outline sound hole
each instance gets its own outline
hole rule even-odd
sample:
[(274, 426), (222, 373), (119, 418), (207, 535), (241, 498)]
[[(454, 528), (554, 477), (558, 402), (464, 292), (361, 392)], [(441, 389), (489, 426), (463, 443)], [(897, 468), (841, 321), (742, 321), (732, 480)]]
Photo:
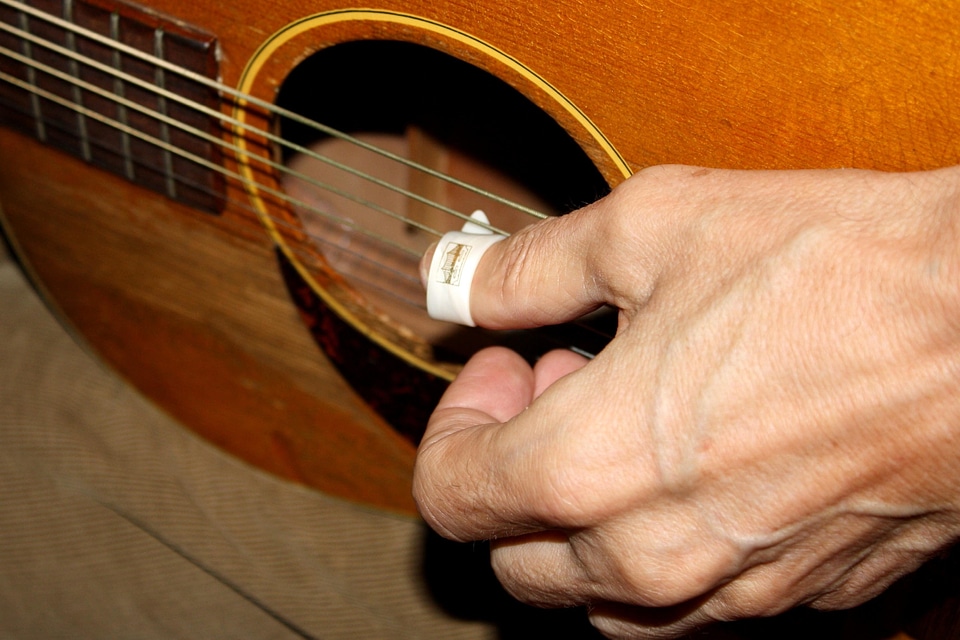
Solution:
[(492, 332), (473, 330), (433, 321), (426, 315), (424, 297), (418, 275), (418, 258), (444, 232), (462, 227), (463, 221), (450, 211), (466, 214), (481, 208), (495, 227), (511, 233), (537, 218), (504, 202), (508, 201), (548, 215), (560, 215), (599, 198), (609, 190), (607, 184), (579, 146), (554, 121), (513, 88), (476, 67), (429, 48), (402, 42), (362, 41), (325, 48), (300, 64), (287, 78), (278, 97), (279, 106), (349, 134), (362, 142), (474, 186), (476, 190), (453, 184), (346, 140), (318, 133), (314, 128), (286, 118), (279, 124), (284, 138), (321, 156), (283, 151), (283, 161), (294, 173), (283, 184), (304, 227), (330, 266), (346, 279), (376, 314), (429, 344), (438, 360), (461, 363), (479, 347), (496, 343), (515, 347), (532, 360), (550, 348), (576, 346), (550, 332)]

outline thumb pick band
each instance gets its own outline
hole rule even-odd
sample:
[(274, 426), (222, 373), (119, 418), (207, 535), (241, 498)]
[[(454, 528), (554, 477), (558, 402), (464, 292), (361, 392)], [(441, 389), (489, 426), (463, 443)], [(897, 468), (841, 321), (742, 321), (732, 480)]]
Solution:
[[(432, 257), (427, 280), (427, 311), (431, 318), (470, 326), (476, 326), (470, 310), (470, 294), (472, 287), (472, 281), (481, 258), (489, 247), (505, 238), (477, 224), (468, 221), (461, 231), (448, 232), (442, 236)], [(489, 223), (483, 211), (476, 211), (471, 216), (474, 220)]]

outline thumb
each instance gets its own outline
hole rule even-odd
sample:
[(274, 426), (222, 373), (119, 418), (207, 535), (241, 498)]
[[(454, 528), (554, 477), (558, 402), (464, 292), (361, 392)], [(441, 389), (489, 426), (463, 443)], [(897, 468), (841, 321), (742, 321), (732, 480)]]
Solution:
[[(478, 264), (471, 286), (469, 306), (471, 315), (477, 324), (492, 329), (526, 328), (560, 323), (572, 320), (605, 304), (610, 304), (622, 309), (645, 300), (652, 288), (656, 270), (651, 268), (654, 244), (639, 237), (645, 226), (629, 195), (620, 188), (594, 204), (566, 215), (542, 220), (489, 247)], [(421, 274), (429, 266), (433, 251), (428, 251), (421, 264)]]

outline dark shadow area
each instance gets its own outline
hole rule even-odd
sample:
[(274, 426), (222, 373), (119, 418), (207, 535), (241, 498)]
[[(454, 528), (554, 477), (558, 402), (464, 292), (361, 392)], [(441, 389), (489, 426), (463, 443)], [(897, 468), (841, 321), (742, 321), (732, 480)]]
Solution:
[[(913, 640), (960, 640), (960, 550), (955, 550), (933, 560), (916, 572), (900, 580), (880, 596), (856, 608), (842, 611), (818, 611), (807, 608), (798, 608), (776, 617), (717, 624), (689, 635), (691, 639), (712, 640), (887, 640), (905, 632)], [(604, 637), (589, 625), (585, 609), (545, 610), (523, 605), (512, 598), (499, 584), (490, 566), (488, 543), (453, 543), (431, 533), (425, 540), (423, 571), (432, 594), (439, 605), (452, 616), (467, 620), (481, 620), (496, 623), (502, 640), (538, 638), (570, 638), (580, 640), (594, 640)], [(669, 618), (669, 612), (658, 612), (651, 617)]]
[(490, 566), (489, 544), (483, 542), (462, 544), (448, 541), (430, 532), (425, 539), (423, 572), (434, 599), (448, 614), (461, 619), (495, 622), (502, 640), (528, 640), (532, 638), (573, 638), (591, 640), (603, 638), (589, 623), (584, 609), (546, 610), (525, 605), (515, 600), (499, 584)]
[[(285, 80), (276, 103), (296, 113), (347, 133), (403, 133), (409, 126), (419, 127), (446, 145), (517, 179), (562, 214), (601, 198), (610, 188), (578, 144), (551, 118), (508, 84), (480, 69), (438, 51), (420, 45), (391, 41), (359, 41), (340, 44), (317, 52), (297, 66)], [(285, 119), (280, 123), (284, 138), (308, 145), (324, 136), (310, 127)]]

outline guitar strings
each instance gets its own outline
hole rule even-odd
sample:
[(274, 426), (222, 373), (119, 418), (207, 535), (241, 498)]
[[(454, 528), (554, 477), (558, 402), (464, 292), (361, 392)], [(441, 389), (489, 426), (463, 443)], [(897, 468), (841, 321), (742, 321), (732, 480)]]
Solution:
[[(197, 156), (97, 112), (80, 106), (75, 102), (0, 72), (0, 78), (33, 94), (107, 125), (141, 140), (220, 173), (235, 181), (243, 181), (243, 176)], [(311, 212), (407, 255), (418, 262), (422, 254), (349, 219), (319, 209), (299, 199), (294, 198), (285, 193), (268, 187), (262, 187), (263, 191), (275, 200), (280, 200), (303, 211)], [(41, 64), (31, 64), (37, 69), (103, 96), (116, 98), (118, 103), (161, 120), (213, 143), (218, 144), (238, 153), (246, 153), (241, 149), (218, 138), (97, 87)], [(327, 183), (323, 183), (304, 174), (291, 170), (276, 162), (259, 156), (254, 158), (271, 168), (333, 193), (438, 236), (441, 234), (417, 222)], [(309, 238), (326, 249), (326, 253), (344, 254), (391, 274), (394, 279), (405, 281), (412, 288), (419, 288), (419, 279), (414, 270), (402, 270), (391, 267), (370, 257), (368, 253), (362, 253), (331, 241), (320, 234), (306, 233)], [(390, 298), (422, 310), (426, 309), (421, 295), (413, 298), (401, 296), (396, 290), (355, 271), (351, 273), (351, 280)], [(176, 179), (187, 186), (204, 191), (211, 196), (217, 195), (207, 186), (178, 175)], [(248, 200), (242, 199), (231, 203), (255, 215), (257, 211)], [(273, 222), (291, 232), (299, 231), (291, 222), (273, 216)], [(21, 56), (0, 46), (0, 51), (20, 61), (30, 63)], [(309, 253), (295, 244), (293, 248), (301, 258), (307, 258)], [(103, 149), (110, 150), (93, 140), (93, 144)], [(55, 122), (47, 125), (56, 127)]]
[[(357, 146), (540, 219), (546, 215), (390, 152), (266, 102), (258, 100), (224, 85), (108, 38), (15, 1), (0, 0), (0, 4), (13, 7), (108, 46), (179, 74), (219, 91)], [(406, 216), (389, 210), (330, 184), (322, 182), (270, 159), (252, 152), (111, 92), (84, 81), (74, 75), (75, 69), (65, 73), (1, 46), (0, 53), (28, 66), (32, 71), (48, 74), (74, 86), (74, 92), (89, 91), (209, 142), (260, 165), (303, 181), (315, 188), (333, 193), (425, 232), (438, 236), (442, 233)], [(248, 134), (253, 134), (349, 173), (463, 220), (470, 220), (468, 216), (315, 152), (150, 83), (33, 35), (27, 31), (0, 23), (0, 29), (113, 76), (121, 82), (128, 82), (205, 114)], [(421, 254), (348, 219), (317, 208), (280, 191), (255, 182), (235, 172), (105, 116), (1, 71), (1, 79), (44, 99), (54, 102), (220, 174), (240, 184), (253, 185), (272, 199), (311, 212), (419, 260)], [(372, 260), (367, 254), (357, 252), (315, 234), (309, 234), (311, 239), (362, 261), (369, 262), (397, 277), (418, 285), (419, 277)], [(354, 280), (419, 309), (425, 309), (421, 297), (411, 299), (401, 296), (394, 289), (352, 273)], [(248, 202), (232, 202), (256, 214), (255, 208)], [(287, 221), (274, 218), (273, 223), (289, 228), (293, 226)], [(480, 223), (496, 233), (509, 235), (498, 228)], [(603, 337), (610, 337), (589, 326), (583, 327)], [(209, 187), (193, 183), (192, 187), (211, 192)], [(183, 181), (185, 176), (174, 176)]]
[[(76, 33), (118, 51), (171, 71), (212, 88), (266, 108), (271, 113), (278, 114), (406, 165), (457, 185), (538, 218), (545, 215), (414, 162), (358, 140), (344, 133), (234, 90), (222, 84), (102, 35), (15, 1), (0, 0), (4, 4), (53, 24), (72, 34)], [(106, 74), (185, 105), (240, 130), (262, 136), (269, 141), (333, 166), (377, 185), (399, 193), (403, 196), (467, 221), (469, 216), (351, 167), (233, 118), (150, 83), (33, 35), (27, 31), (0, 23), (0, 29), (53, 51), (71, 60), (79, 61)], [(400, 219), (412, 227), (440, 237), (442, 233), (406, 216), (385, 209), (330, 185), (293, 171), (286, 167), (172, 119), (78, 79), (75, 73), (66, 74), (4, 48), (4, 53), (33, 69), (39, 69), (74, 85), (75, 94), (80, 87), (143, 113), (221, 147), (228, 148), (236, 154), (269, 166), (280, 174), (289, 174), (314, 186), (354, 201), (389, 217)], [(370, 231), (338, 216), (336, 221), (368, 235)], [(493, 232), (508, 235), (504, 231), (486, 223), (473, 221)], [(312, 208), (314, 213), (331, 219), (332, 214)], [(398, 248), (406, 249), (378, 235), (377, 239)], [(73, 108), (78, 100), (74, 99), (68, 107)], [(243, 184), (251, 184), (250, 180), (243, 180)], [(117, 123), (106, 123), (115, 127)]]
[[(251, 184), (250, 180), (213, 163), (81, 106), (75, 96), (77, 90), (82, 89), (114, 102), (123, 108), (133, 110), (253, 161), (308, 184), (315, 188), (340, 196), (388, 217), (400, 220), (411, 227), (439, 237), (442, 233), (420, 222), (297, 171), (156, 111), (78, 78), (74, 69), (67, 73), (1, 46), (0, 53), (27, 66), (31, 72), (31, 82), (24, 82), (0, 71), (0, 78), (30, 93), (48, 100), (214, 171), (242, 184)], [(316, 153), (312, 150), (292, 143), (271, 133), (249, 125), (213, 109), (186, 99), (161, 87), (79, 54), (21, 29), (0, 23), (0, 29), (67, 58), (79, 61), (122, 82), (128, 83), (170, 99), (238, 129), (262, 136), (272, 142), (328, 164), (406, 197), (465, 220), (469, 217), (414, 193)], [(258, 184), (257, 188), (273, 198), (324, 218), (417, 259), (421, 254), (349, 219), (315, 207), (279, 191)], [(125, 52), (129, 49), (118, 42), (15, 2), (2, 0), (2, 4), (22, 8), (28, 13), (44, 19)], [(35, 75), (38, 71), (59, 79), (74, 87), (74, 98), (68, 100), (35, 86)], [(418, 282), (418, 277), (376, 262), (366, 255), (351, 251), (316, 234), (308, 234), (312, 240), (358, 259), (375, 264), (401, 278)], [(148, 54), (130, 49), (138, 57), (177, 72), (187, 71)], [(396, 297), (396, 293), (366, 279), (363, 284)], [(422, 300), (403, 298), (407, 304), (423, 308)], [(293, 226), (288, 222), (270, 215), (274, 223), (289, 228)], [(393, 158), (392, 154), (371, 146), (368, 150)], [(408, 166), (422, 170), (427, 169), (398, 156)], [(352, 143), (360, 141), (341, 133), (340, 138)], [(495, 233), (507, 234), (493, 225), (486, 225)], [(247, 210), (258, 213), (252, 206), (242, 203)], [(213, 84), (218, 90), (226, 88), (217, 82)], [(313, 122), (314, 128), (329, 129)], [(515, 205), (504, 199), (499, 199), (503, 203)], [(473, 188), (474, 193), (485, 193)]]
[[(131, 56), (156, 67), (172, 72), (236, 100), (236, 104), (253, 105), (269, 114), (286, 118), (324, 134), (343, 140), (351, 144), (504, 205), (538, 219), (542, 219), (549, 216), (531, 208), (384, 149), (358, 139), (346, 133), (235, 89), (222, 83), (93, 31), (31, 7), (15, 0), (0, 0), (0, 4), (6, 5), (124, 54)], [(295, 146), (279, 137), (228, 117), (218, 111), (210, 110), (204, 106), (187, 100), (176, 94), (122, 72), (27, 32), (0, 23), (0, 28), (58, 53), (70, 59), (76, 59), (107, 74), (122, 76), (125, 80), (223, 121), (229, 121), (232, 126), (266, 137), (275, 143), (291, 148)], [(466, 221), (472, 221), (466, 213), (449, 210), (444, 212)], [(294, 149), (301, 153), (311, 151), (302, 149)], [(490, 229), (497, 233), (506, 233), (501, 230)], [(337, 167), (349, 171), (349, 167)], [(428, 203), (435, 207), (439, 203)]]
[[(178, 149), (168, 143), (143, 133), (91, 110), (81, 107), (65, 99), (35, 87), (30, 87), (24, 82), (0, 71), (0, 80), (5, 80), (25, 89), (36, 91), (40, 97), (50, 100), (70, 109), (82, 111), (90, 117), (104, 123), (110, 123), (140, 139), (188, 158), (217, 170), (231, 179), (240, 180), (242, 176), (203, 159)], [(405, 281), (412, 288), (420, 290), (420, 280), (418, 275), (392, 268), (371, 258), (368, 254), (356, 251), (317, 235), (310, 235), (311, 239), (337, 252), (349, 254), (357, 260), (370, 263), (382, 272), (387, 271), (395, 278)], [(422, 295), (415, 298), (405, 297), (394, 288), (388, 288), (384, 280), (374, 281), (355, 272), (349, 277), (356, 283), (360, 283), (384, 296), (425, 312), (426, 306)], [(542, 334), (541, 339), (554, 344), (559, 348), (569, 348), (591, 358), (593, 354), (550, 334)], [(583, 331), (605, 340), (612, 339), (611, 335), (583, 322), (574, 320), (573, 324)], [(420, 254), (402, 246), (393, 244), (390, 240), (359, 227), (359, 230), (374, 239), (386, 243), (419, 259)], [(270, 194), (291, 204), (306, 207), (310, 206), (279, 191), (267, 189)], [(177, 176), (186, 185), (216, 195), (208, 186), (197, 183), (184, 176)], [(250, 202), (245, 200), (231, 200), (231, 204), (256, 215), (256, 210)], [(293, 250), (305, 258), (310, 258), (311, 254), (294, 245)], [(295, 230), (291, 223), (281, 219), (275, 219), (276, 224)], [(48, 125), (56, 127), (55, 122)], [(344, 219), (345, 223), (354, 223)]]
[[(46, 73), (96, 94), (112, 99), (123, 106), (137, 111), (179, 128), (186, 132), (239, 153), (246, 153), (235, 145), (223, 142), (220, 138), (196, 129), (120, 96), (42, 64), (36, 62), (0, 46), (0, 52), (39, 71)], [(39, 97), (43, 98), (134, 136), (150, 144), (165, 148), (166, 143), (91, 110), (82, 108), (74, 101), (65, 99), (0, 71), (0, 78)], [(425, 231), (440, 235), (414, 220), (406, 218), (329, 184), (320, 182), (304, 174), (290, 170), (276, 162), (257, 156), (257, 160), (273, 169), (309, 183), (316, 187), (335, 193), (391, 217), (402, 219), (406, 224), (415, 225)], [(277, 197), (281, 195), (288, 204), (322, 215), (342, 226), (350, 228), (375, 240), (418, 259), (420, 254), (347, 219), (317, 209), (306, 203), (271, 189), (270, 195)], [(349, 253), (356, 259), (374, 263), (381, 268), (392, 271), (394, 275), (412, 281), (419, 281), (408, 273), (377, 263), (368, 256), (333, 243), (319, 234), (309, 234), (311, 239), (342, 253)], [(210, 195), (216, 195), (209, 187), (193, 182), (182, 176), (176, 176), (177, 180), (195, 189), (202, 189)], [(203, 164), (203, 159), (172, 146), (170, 150), (189, 160)], [(394, 293), (366, 279), (363, 284), (396, 297)], [(244, 200), (236, 203), (255, 215), (255, 208)], [(274, 222), (293, 231), (293, 225), (285, 220), (275, 218)], [(225, 172), (217, 165), (228, 178), (239, 179), (239, 174)], [(422, 307), (422, 303), (404, 299), (409, 304)], [(92, 143), (106, 150), (94, 140)], [(56, 127), (55, 122), (47, 125)]]
[[(188, 107), (239, 130), (262, 137), (270, 142), (329, 165), (447, 214), (465, 221), (471, 221), (469, 216), (396, 185), (382, 180), (353, 167), (286, 140), (275, 134), (247, 124), (216, 110), (190, 100), (156, 85), (93, 60), (85, 59), (85, 64), (94, 69)], [(5, 48), (0, 47), (4, 54), (36, 70), (41, 70), (77, 87), (81, 86), (106, 98), (143, 113), (164, 123), (186, 131), (188, 125), (131, 101), (127, 101), (114, 93), (103, 89)], [(271, 163), (265, 157), (226, 142), (222, 139), (194, 128), (189, 128), (189, 133), (221, 147), (229, 148), (236, 154), (261, 164)], [(0, 30), (23, 37), (64, 56), (81, 59), (82, 56), (16, 28), (0, 23)], [(402, 218), (405, 223), (437, 236), (443, 235), (440, 231), (428, 227), (417, 221), (391, 211), (378, 211), (392, 218)], [(523, 206), (500, 197), (491, 196), (488, 192), (475, 187), (468, 190), (531, 215)], [(348, 141), (380, 155), (395, 155), (363, 142), (348, 135)], [(490, 231), (504, 236), (508, 233), (492, 225), (479, 222)], [(278, 163), (272, 163), (276, 172), (290, 174), (291, 170)], [(321, 185), (301, 174), (300, 179), (306, 179), (322, 189), (333, 191), (330, 185)], [(341, 191), (338, 195), (356, 200), (357, 196), (351, 196)], [(408, 161), (403, 163), (412, 168), (422, 166)], [(261, 186), (245, 178), (243, 184)], [(71, 103), (68, 108), (77, 109), (75, 98)], [(542, 218), (547, 215), (535, 211), (535, 217)], [(444, 175), (431, 170), (431, 174)], [(32, 87), (26, 90), (35, 92)]]
[[(198, 129), (97, 86), (1, 46), (0, 53), (29, 66), (31, 70), (43, 72), (79, 88), (113, 101), (124, 108), (134, 110), (234, 153), (248, 158), (277, 172), (297, 179), (314, 187), (350, 200), (362, 206), (438, 237), (443, 234), (418, 221), (388, 209), (357, 195), (293, 170), (268, 158), (243, 149), (207, 132)], [(0, 78), (31, 93), (60, 105), (209, 169), (214, 170), (237, 182), (249, 184), (249, 180), (240, 175), (167, 143), (79, 105), (75, 99), (65, 99), (32, 84), (0, 72)], [(417, 259), (420, 253), (349, 219), (315, 207), (281, 192), (259, 184), (257, 189), (266, 192), (274, 200), (280, 200), (301, 210), (315, 214)], [(341, 253), (348, 253), (362, 261), (375, 264), (403, 279), (419, 283), (418, 277), (377, 262), (368, 256), (332, 243), (318, 234), (307, 234), (311, 239)], [(342, 169), (378, 185), (435, 208), (446, 210), (443, 206), (346, 165), (330, 161)], [(174, 93), (169, 97), (194, 108), (203, 109), (206, 114), (228, 122), (236, 127), (245, 127), (240, 121), (225, 116), (221, 113), (183, 99)], [(316, 159), (323, 159), (312, 150), (288, 143), (283, 139), (258, 129), (246, 126), (250, 130)], [(100, 70), (109, 72), (120, 79), (150, 90), (160, 90), (154, 85), (104, 65)], [(396, 298), (396, 293), (366, 279), (363, 284)], [(270, 216), (274, 223), (292, 230), (293, 226), (285, 220)], [(423, 309), (423, 303), (417, 299), (403, 298), (407, 304)], [(238, 203), (250, 212), (257, 214), (256, 208), (243, 201)], [(19, 30), (7, 28), (3, 30), (28, 35)], [(211, 189), (194, 184), (192, 188), (202, 188), (209, 193)], [(72, 53), (67, 50), (59, 50), (62, 55)], [(494, 232), (503, 232), (491, 226)], [(181, 182), (183, 176), (175, 176)]]
[[(157, 68), (173, 72), (183, 77), (233, 98), (239, 104), (252, 104), (270, 114), (283, 116), (327, 135), (342, 139), (355, 145), (416, 169), (526, 212), (535, 217), (546, 217), (540, 213), (522, 206), (432, 169), (355, 138), (333, 128), (311, 120), (267, 102), (145, 52), (139, 50), (68, 21), (12, 0), (0, 0), (0, 4), (16, 8), (61, 28), (68, 32), (81, 35), (114, 51), (132, 56)], [(59, 53), (69, 58), (78, 58), (88, 65), (114, 75), (118, 73), (117, 69), (100, 65), (97, 61), (80, 56), (75, 52), (34, 36), (28, 32), (17, 31), (19, 36)], [(205, 106), (188, 101), (153, 84), (147, 83), (138, 78), (127, 76), (126, 80), (192, 108), (203, 110)], [(234, 120), (233, 126), (267, 136), (271, 134)], [(222, 120), (226, 117), (218, 111), (207, 114)], [(286, 146), (287, 142), (281, 139), (271, 141)], [(461, 212), (450, 212), (459, 217), (467, 218)]]
[[(419, 286), (419, 278), (408, 272), (392, 268), (376, 261), (368, 255), (334, 242), (319, 235), (309, 234), (310, 239), (321, 245), (325, 245), (329, 251), (347, 254), (355, 260), (369, 263), (381, 271), (387, 271), (396, 279), (405, 280), (410, 287)], [(357, 273), (351, 274), (351, 280), (361, 283), (367, 288), (411, 306), (425, 310), (425, 305), (420, 298), (409, 298), (401, 296), (396, 290), (386, 288), (382, 282), (376, 282)], [(194, 181), (184, 175), (176, 175), (178, 183), (214, 197), (219, 195), (208, 186)], [(246, 199), (230, 201), (232, 205), (242, 209), (255, 216), (257, 212), (253, 205)], [(309, 259), (313, 255), (296, 245), (290, 248), (303, 259)], [(278, 218), (276, 224), (283, 226), (292, 232), (298, 230), (293, 224)], [(110, 149), (92, 140), (91, 145), (110, 152)], [(53, 123), (47, 123), (51, 127), (66, 132), (65, 128)], [(0, 79), (10, 80), (9, 76), (0, 71)], [(368, 234), (375, 239), (380, 240), (376, 234)], [(136, 160), (134, 161), (140, 166), (146, 166)], [(68, 102), (64, 101), (62, 106), (69, 106)], [(25, 115), (27, 112), (19, 111)], [(18, 84), (14, 78), (14, 84)]]
[[(79, 88), (112, 100), (122, 107), (134, 110), (210, 143), (244, 156), (276, 171), (310, 184), (319, 189), (330, 192), (428, 233), (439, 237), (442, 233), (406, 216), (385, 208), (360, 196), (292, 169), (267, 157), (243, 149), (220, 138), (118, 95), (48, 66), (33, 61), (0, 45), (0, 53), (59, 79), (69, 82)], [(76, 101), (63, 98), (30, 83), (0, 72), (0, 78), (33, 94), (103, 123), (121, 132), (135, 137), (210, 169), (212, 164), (196, 155), (173, 146), (159, 139), (134, 129), (116, 120), (80, 106)], [(360, 226), (348, 219), (317, 209), (284, 194), (283, 198), (287, 203), (303, 208), (310, 208), (312, 213), (326, 217), (340, 224), (353, 227), (357, 232), (373, 234), (373, 232)], [(248, 183), (252, 182), (222, 168), (218, 171), (229, 178)], [(389, 189), (388, 184), (370, 175), (370, 180)], [(273, 196), (280, 194), (266, 187), (261, 187)], [(412, 251), (398, 244), (393, 244), (396, 249)], [(381, 242), (392, 243), (389, 239), (376, 236)], [(283, 222), (274, 217), (273, 222)]]

